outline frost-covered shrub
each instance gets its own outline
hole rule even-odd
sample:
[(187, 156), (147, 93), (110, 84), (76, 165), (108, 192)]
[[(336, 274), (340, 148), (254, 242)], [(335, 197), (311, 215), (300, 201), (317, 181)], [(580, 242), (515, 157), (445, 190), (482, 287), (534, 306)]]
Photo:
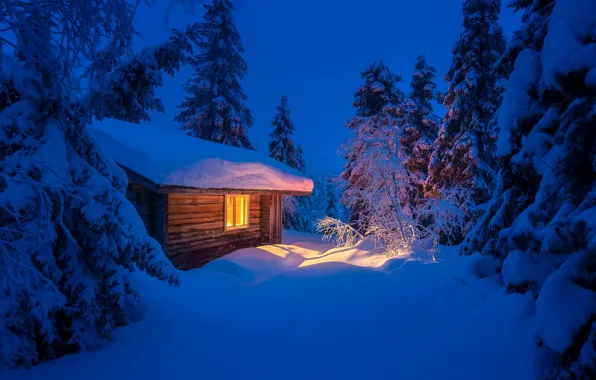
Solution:
[(469, 216), (466, 211), (466, 207), (469, 201), (471, 194), (471, 190), (458, 187), (454, 187), (456, 188), (440, 190), (441, 198), (430, 198), (426, 197), (420, 200), (416, 206), (415, 212), (420, 230), (419, 234), (422, 246), (433, 252), (439, 251), (439, 244), (450, 245), (455, 245), (458, 241), (460, 236), (464, 235), (469, 225)]
[[(394, 123), (393, 117), (387, 112), (394, 112), (405, 96), (396, 85), (403, 79), (391, 72), (387, 66), (380, 60), (370, 65), (366, 70), (361, 73), (361, 77), (365, 82), (362, 87), (357, 90), (354, 96), (353, 106), (357, 114), (345, 124), (355, 135), (342, 147), (347, 163), (341, 176), (348, 184), (342, 197), (342, 202), (350, 211), (350, 223), (357, 228), (362, 228), (364, 221), (368, 216), (366, 201), (360, 196), (360, 190), (366, 186), (361, 183), (367, 181), (366, 172), (371, 164), (366, 154), (371, 138), (383, 123)], [(378, 132), (374, 138), (383, 139)]]
[(326, 217), (316, 222), (317, 233), (318, 232), (323, 234), (323, 240), (328, 241), (334, 241), (336, 247), (348, 248), (356, 246), (365, 237), (361, 234), (349, 224), (343, 222), (337, 219), (330, 217)]

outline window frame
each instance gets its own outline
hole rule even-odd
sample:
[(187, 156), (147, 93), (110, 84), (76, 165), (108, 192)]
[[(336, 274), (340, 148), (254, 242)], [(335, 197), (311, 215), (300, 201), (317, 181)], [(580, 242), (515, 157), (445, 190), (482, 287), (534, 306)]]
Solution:
[[(250, 194), (225, 194), (224, 201), (224, 231), (233, 231), (237, 230), (248, 229), (250, 224)], [(233, 205), (232, 215), (235, 225), (236, 214), (236, 198), (243, 197), (246, 199), (246, 223), (242, 225), (238, 225), (228, 226), (228, 208), (227, 206), (229, 197), (233, 199), (232, 205)]]

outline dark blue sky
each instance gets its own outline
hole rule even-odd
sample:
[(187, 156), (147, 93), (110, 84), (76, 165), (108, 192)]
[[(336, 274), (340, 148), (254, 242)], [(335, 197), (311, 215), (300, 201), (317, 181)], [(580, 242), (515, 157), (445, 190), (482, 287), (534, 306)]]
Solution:
[[(339, 147), (350, 135), (344, 124), (353, 114), (351, 104), (354, 92), (361, 84), (359, 73), (374, 60), (383, 59), (392, 71), (404, 78), (402, 88), (406, 91), (416, 55), (424, 53), (430, 63), (437, 67), (439, 88), (444, 89), (446, 85), (442, 78), (451, 63), (451, 50), (461, 31), (461, 0), (244, 0), (237, 7), (236, 22), (242, 36), (249, 73), (243, 84), (256, 125), (249, 131), (249, 138), (259, 151), (266, 152), (272, 120), (281, 95), (288, 95), (293, 119), (296, 129), (295, 140), (304, 145), (309, 174), (314, 175), (340, 172), (344, 162), (342, 156), (337, 154)], [(167, 22), (164, 7), (140, 10), (137, 26), (143, 37), (138, 39), (137, 46), (152, 45), (167, 38), (171, 27), (183, 27), (191, 22), (201, 20), (203, 8), (197, 8), (194, 13), (179, 9), (172, 11)], [(177, 113), (176, 107), (184, 97), (181, 85), (189, 75), (191, 69), (185, 69), (173, 79), (168, 78), (158, 93), (166, 103), (166, 114), (152, 114), (153, 122), (169, 128), (178, 128), (172, 119)], [(519, 23), (519, 16), (504, 8), (501, 21), (507, 35), (511, 35)]]

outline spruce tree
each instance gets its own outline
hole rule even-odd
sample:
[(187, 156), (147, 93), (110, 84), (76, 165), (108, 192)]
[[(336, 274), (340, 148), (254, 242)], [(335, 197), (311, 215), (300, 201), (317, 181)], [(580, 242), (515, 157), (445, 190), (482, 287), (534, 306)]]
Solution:
[[(124, 116), (137, 122), (147, 117), (147, 110), (160, 108), (161, 102), (154, 95), (154, 88), (162, 83), (162, 71), (172, 74), (183, 64), (185, 55), (196, 36), (178, 32), (169, 42), (142, 51), (131, 60), (119, 62), (99, 78), (93, 76), (87, 93), (74, 96), (72, 79), (82, 63), (97, 60), (101, 41), (122, 39), (124, 45), (133, 35), (134, 6), (118, 0), (81, 1), (76, 7), (64, 0), (49, 0), (42, 2), (20, 2), (18, 7), (7, 7), (0, 15), (5, 38), (0, 40), (0, 124), (0, 274), (0, 367), (25, 367), (97, 345), (113, 336), (114, 329), (129, 322), (129, 308), (138, 302), (139, 296), (129, 276), (130, 271), (141, 270), (152, 276), (175, 285), (178, 281), (177, 273), (165, 256), (159, 243), (147, 235), (143, 222), (126, 197), (127, 180), (124, 171), (102, 152), (87, 130), (94, 118)], [(14, 41), (8, 50), (6, 41)]]
[(593, 282), (596, 275), (596, 152), (596, 61), (594, 57), (596, 16), (593, 0), (548, 0), (544, 1), (515, 1), (511, 6), (524, 12), (522, 28), (515, 34), (502, 60), (502, 66), (514, 68), (498, 114), (499, 131), (497, 153), (500, 164), (497, 188), (476, 228), (468, 235), (461, 249), (462, 254), (482, 253), (496, 258), (508, 292), (531, 294), (536, 299), (539, 345), (554, 359), (545, 377), (555, 379), (595, 378), (596, 374), (596, 287)]
[[(275, 128), (270, 135), (271, 139), (269, 146), (270, 157), (275, 159), (304, 174), (306, 173), (306, 166), (303, 148), (299, 145), (295, 147), (292, 137), (294, 129), (293, 123), (290, 117), (290, 113), (287, 96), (282, 96), (280, 105), (277, 108), (277, 112), (271, 127)], [(283, 223), (285, 228), (308, 232), (314, 232), (313, 204), (310, 197), (299, 197), (285, 196), (283, 203)]]
[(281, 103), (277, 108), (277, 112), (272, 125), (274, 128), (273, 132), (270, 134), (271, 140), (269, 144), (269, 156), (293, 168), (300, 170), (298, 159), (298, 152), (292, 139), (294, 128), (290, 115), (290, 111), (288, 105), (288, 100), (287, 96), (282, 96)]
[(325, 182), (326, 190), (325, 188), (326, 202), (325, 215), (334, 218), (339, 218), (339, 213), (337, 207), (337, 201), (332, 180), (331, 178), (326, 178)]
[(242, 56), (243, 48), (239, 33), (233, 21), (234, 6), (230, 0), (213, 0), (211, 4), (204, 5), (206, 12), (200, 25), (201, 40), (198, 44), (199, 52), (189, 61), (195, 71), (184, 86), (188, 96), (179, 107), (183, 110), (173, 119), (181, 124), (180, 128), (191, 136), (224, 144), (250, 149), (254, 149), (247, 135), (247, 129), (253, 126), (252, 115), (245, 103), (247, 98), (242, 89), (240, 82), (247, 73), (247, 66)]
[(436, 70), (426, 62), (424, 56), (418, 56), (416, 60), (415, 69), (410, 85), (410, 89), (403, 106), (405, 115), (400, 134), (400, 147), (405, 158), (404, 166), (412, 175), (414, 190), (410, 201), (414, 203), (423, 196), (423, 187), (428, 175), (428, 164), (434, 148), (434, 143), (437, 137), (439, 125), (439, 121), (433, 110), (433, 102), (437, 97), (437, 89), (434, 81)]
[(365, 155), (367, 147), (366, 141), (375, 129), (382, 127), (383, 122), (389, 118), (386, 107), (396, 107), (403, 101), (403, 94), (397, 87), (397, 83), (403, 79), (392, 73), (382, 61), (377, 61), (370, 65), (366, 70), (361, 73), (361, 77), (365, 82), (363, 86), (357, 90), (354, 97), (353, 105), (357, 114), (345, 124), (355, 135), (344, 148), (346, 152), (345, 157), (347, 162), (341, 175), (348, 183), (346, 190), (342, 198), (342, 203), (350, 208), (350, 223), (358, 229), (366, 217), (365, 213), (366, 205), (359, 193), (364, 186), (366, 165), (362, 165), (366, 159)]
[[(314, 228), (315, 216), (313, 198), (312, 197), (299, 196), (301, 197), (285, 196), (283, 203), (283, 223), (285, 228), (292, 229), (299, 231), (310, 232), (314, 232)], [(299, 144), (295, 156), (296, 167), (293, 167), (305, 175), (306, 173), (306, 164), (302, 147)]]
[(493, 143), (490, 139), (489, 122), (499, 104), (498, 79), (492, 67), (505, 50), (505, 40), (499, 22), (501, 0), (465, 0), (463, 4), (463, 31), (453, 50), (453, 62), (445, 78), (450, 83), (444, 99), (444, 104), (448, 111), (440, 130), (430, 162), (428, 177), (425, 187), (427, 195), (440, 198), (443, 190), (456, 187), (471, 189), (473, 202), (469, 208), (474, 211), (474, 204), (481, 204), (489, 199), (495, 172), (491, 167), (493, 160)]
[(304, 156), (304, 152), (303, 148), (301, 144), (298, 144), (297, 151), (297, 167), (296, 167), (301, 173), (306, 174), (306, 170), (307, 168), (306, 164), (306, 160)]

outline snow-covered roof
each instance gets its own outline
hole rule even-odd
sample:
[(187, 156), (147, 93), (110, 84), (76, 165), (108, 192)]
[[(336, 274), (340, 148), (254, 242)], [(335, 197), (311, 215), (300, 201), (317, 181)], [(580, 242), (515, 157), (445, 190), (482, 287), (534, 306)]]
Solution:
[(313, 188), (313, 181), (305, 177), (299, 172), (261, 153), (189, 137), (181, 132), (148, 124), (138, 125), (121, 122), (102, 123), (90, 129), (92, 135), (107, 154), (119, 164), (161, 186), (176, 186), (193, 188), (214, 189), (262, 190), (275, 191), (301, 192), (310, 193)]

